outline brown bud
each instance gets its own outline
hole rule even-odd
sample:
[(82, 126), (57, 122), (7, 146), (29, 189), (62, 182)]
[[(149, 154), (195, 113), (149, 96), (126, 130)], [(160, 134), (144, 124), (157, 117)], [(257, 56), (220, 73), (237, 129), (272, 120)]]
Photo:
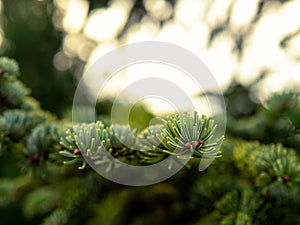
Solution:
[(203, 145), (204, 143), (203, 139), (202, 141), (201, 139), (198, 143), (199, 145)]
[(73, 155), (80, 155), (81, 153), (79, 149), (75, 149), (73, 153), (75, 154)]
[(282, 179), (284, 182), (288, 182), (290, 179), (291, 178), (287, 175), (286, 175), (282, 177)]
[(185, 147), (190, 148), (191, 147), (191, 143), (189, 142), (188, 141), (185, 145)]
[(33, 164), (38, 163), (39, 159), (39, 156), (37, 155), (33, 155), (35, 156), (32, 156), (26, 159), (30, 162), (29, 163)]
[(198, 141), (193, 141), (193, 145), (195, 148), (199, 146)]

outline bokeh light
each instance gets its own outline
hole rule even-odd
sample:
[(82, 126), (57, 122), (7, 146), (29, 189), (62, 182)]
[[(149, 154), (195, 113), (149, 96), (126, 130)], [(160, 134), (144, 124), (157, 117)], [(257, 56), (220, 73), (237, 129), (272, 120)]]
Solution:
[[(55, 28), (63, 33), (62, 45), (53, 59), (54, 66), (59, 70), (68, 70), (79, 61), (87, 67), (110, 50), (126, 44), (143, 41), (162, 41), (176, 44), (191, 51), (207, 64), (221, 87), (226, 87), (233, 78), (245, 83), (249, 82), (255, 79), (261, 71), (268, 71), (269, 76), (260, 83), (257, 93), (258, 98), (264, 98), (273, 92), (288, 88), (297, 88), (300, 80), (299, 71), (300, 30), (299, 26), (300, 20), (300, 1), (288, 1), (283, 3), (279, 1), (266, 1), (265, 6), (258, 15), (260, 1), (228, 0), (217, 1), (203, 0), (177, 0), (174, 6), (168, 0), (145, 0), (136, 2), (132, 0), (111, 0), (106, 6), (92, 7), (92, 2), (85, 0), (54, 0), (55, 8), (52, 19)], [(130, 17), (136, 4), (143, 5), (144, 12), (137, 13), (134, 19)], [(132, 71), (123, 74), (129, 79), (135, 80), (136, 72)], [(0, 46), (6, 41), (0, 29)], [(189, 84), (182, 82), (183, 89), (188, 89)], [(191, 97), (197, 94), (197, 89), (193, 93), (189, 93)], [(93, 82), (89, 81), (87, 85), (91, 87)], [(80, 73), (75, 75), (80, 78)], [(159, 110), (156, 104), (155, 108)]]

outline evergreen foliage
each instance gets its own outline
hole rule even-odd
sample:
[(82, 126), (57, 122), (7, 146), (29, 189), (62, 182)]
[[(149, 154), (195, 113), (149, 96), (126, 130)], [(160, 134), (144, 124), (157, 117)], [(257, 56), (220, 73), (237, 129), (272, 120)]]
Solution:
[[(0, 206), (1, 224), (73, 224), (188, 224), (238, 224), (247, 225), (270, 224), (300, 224), (300, 176), (299, 145), (300, 111), (299, 94), (293, 91), (274, 94), (264, 102), (257, 104), (257, 109), (252, 111), (250, 117), (229, 115), (226, 139), (222, 145), (223, 137), (217, 138), (213, 136), (218, 127), (211, 118), (196, 114), (170, 115), (164, 119), (162, 124), (152, 125), (143, 130), (135, 129), (121, 125), (111, 125), (98, 121), (91, 123), (80, 123), (72, 126), (68, 120), (59, 120), (51, 114), (41, 109), (38, 102), (29, 95), (29, 90), (18, 80), (19, 72), (16, 62), (6, 58), (0, 58), (0, 154)], [(86, 162), (84, 156), (92, 158), (95, 164), (104, 164), (108, 171), (117, 164), (101, 154), (104, 148), (120, 161), (136, 165), (150, 165), (171, 156), (175, 161), (187, 153), (192, 153), (192, 158), (189, 162), (190, 168), (185, 168), (168, 180), (152, 186), (134, 188), (118, 185), (106, 180), (93, 171)], [(205, 171), (200, 173), (196, 169), (199, 159), (206, 158), (219, 158)]]

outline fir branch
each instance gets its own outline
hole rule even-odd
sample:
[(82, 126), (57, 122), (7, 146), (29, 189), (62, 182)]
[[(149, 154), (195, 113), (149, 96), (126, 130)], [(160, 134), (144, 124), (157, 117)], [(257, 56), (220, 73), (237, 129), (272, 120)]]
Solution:
[(32, 114), (29, 114), (24, 111), (20, 110), (7, 110), (3, 113), (2, 118), (3, 122), (4, 120), (4, 125), (2, 130), (0, 132), (1, 132), (7, 137), (13, 141), (15, 141), (21, 138), (32, 128), (36, 125), (37, 125), (39, 121), (35, 121)]
[(256, 179), (256, 184), (262, 188), (263, 194), (267, 197), (288, 197), (289, 199), (293, 199), (299, 195), (300, 172), (299, 158), (293, 149), (285, 149), (282, 145), (278, 144), (279, 145), (270, 145), (262, 149), (261, 153), (257, 159), (254, 164), (257, 169), (259, 174)]
[(0, 78), (0, 99), (1, 107), (0, 109), (1, 111), (6, 108), (19, 108), (22, 104), (23, 100), (30, 92), (28, 88), (26, 88), (24, 84), (18, 80), (1, 80)]
[(136, 129), (130, 130), (132, 129), (128, 126), (116, 125), (111, 125), (108, 129), (110, 141), (113, 149), (118, 149), (122, 150), (129, 149), (135, 149), (137, 144), (137, 131)]
[(193, 157), (197, 158), (208, 157), (216, 157), (221, 155), (218, 149), (223, 140), (222, 136), (215, 141), (211, 141), (216, 128), (217, 128), (213, 120), (208, 118), (204, 114), (200, 117), (195, 111), (192, 117), (189, 113), (168, 116), (163, 125), (158, 127), (153, 127), (148, 131), (146, 131), (141, 135), (145, 138), (141, 144), (146, 150), (144, 154), (149, 157), (159, 154), (171, 155), (177, 157), (182, 157), (187, 152), (192, 152)]
[(11, 76), (18, 77), (20, 75), (19, 71), (19, 67), (17, 62), (14, 60), (7, 57), (1, 57), (0, 60), (0, 80), (1, 78), (1, 77), (8, 78)]
[[(11, 156), (22, 152), (26, 160), (22, 165), (29, 171), (37, 171), (41, 177), (45, 177), (45, 171), (51, 167), (49, 179), (37, 180), (33, 177), (23, 176), (13, 179), (6, 178), (0, 179), (0, 206), (4, 207), (13, 202), (24, 200), (23, 205), (24, 213), (29, 217), (41, 216), (51, 213), (43, 220), (43, 224), (69, 224), (71, 218), (86, 208), (86, 202), (99, 201), (99, 186), (92, 183), (90, 169), (79, 174), (71, 167), (59, 168), (50, 160), (53, 152), (57, 156), (57, 144), (60, 143), (59, 153), (64, 159), (64, 164), (80, 163), (78, 169), (83, 169), (86, 165), (85, 157), (89, 157), (93, 163), (107, 165), (107, 171), (113, 166), (117, 166), (117, 160), (136, 165), (150, 165), (161, 161), (168, 157), (172, 158), (174, 163), (186, 155), (191, 154), (193, 159), (220, 156), (220, 146), (224, 137), (214, 137), (217, 127), (213, 120), (203, 115), (185, 113), (168, 116), (161, 125), (150, 126), (142, 132), (119, 125), (109, 125), (100, 121), (93, 123), (82, 123), (71, 127), (65, 124), (61, 126), (65, 131), (61, 133), (56, 118), (41, 110), (37, 101), (29, 96), (29, 92), (21, 82), (16, 79), (18, 69), (13, 63), (7, 67), (5, 60), (0, 61), (0, 102), (3, 107), (0, 111), (0, 155), (5, 148), (10, 149)], [(288, 149), (279, 144), (264, 145), (257, 142), (230, 140), (229, 146), (223, 148), (226, 157), (199, 179), (194, 173), (182, 174), (169, 182), (162, 184), (167, 186), (166, 193), (171, 190), (180, 196), (174, 204), (180, 213), (187, 210), (191, 201), (196, 205), (194, 213), (199, 212), (199, 201), (202, 208), (208, 206), (207, 213), (212, 210), (213, 201), (217, 200), (214, 213), (219, 224), (265, 224), (268, 207), (272, 202), (272, 222), (282, 215), (299, 222), (298, 212), (291, 207), (291, 199), (299, 206), (299, 191), (300, 175), (299, 157), (296, 152), (298, 148)], [(253, 117), (240, 120), (229, 120), (229, 130), (233, 134), (251, 139), (257, 139), (265, 143), (274, 142), (282, 142), (285, 146), (292, 137), (294, 142), (299, 144), (300, 115), (299, 94), (290, 92), (274, 95), (262, 105)], [(127, 204), (116, 202), (117, 206), (127, 214)], [(116, 160), (108, 157), (104, 152), (106, 149)], [(134, 203), (132, 216), (143, 217), (137, 215)], [(136, 196), (136, 189), (131, 189), (132, 196)], [(155, 199), (152, 204), (159, 205), (159, 199)], [(280, 213), (285, 206), (287, 213)], [(140, 190), (141, 197), (146, 193)], [(219, 179), (214, 179), (220, 175), (224, 176)], [(153, 191), (152, 186), (148, 190)]]
[(20, 108), (25, 110), (28, 111), (39, 110), (40, 108), (40, 103), (34, 98), (30, 96), (25, 96), (23, 99), (22, 104), (21, 102)]
[(26, 146), (23, 150), (23, 152), (27, 162), (21, 165), (23, 171), (32, 175), (36, 178), (46, 179), (48, 174), (48, 165), (51, 161), (49, 157), (51, 152), (57, 151), (56, 146), (59, 139), (59, 132), (57, 127), (53, 124), (40, 124), (31, 131), (26, 140)]
[(16, 141), (23, 137), (29, 131), (36, 126), (41, 123), (47, 121), (51, 122), (54, 118), (49, 114), (42, 111), (28, 112), (27, 112), (23, 110), (15, 109), (11, 109), (13, 110), (6, 110), (0, 117), (0, 121), (2, 121), (0, 127), (0, 133), (1, 133), (5, 136), (13, 141)]
[[(105, 163), (107, 159), (101, 158), (101, 154), (103, 149), (111, 152), (112, 150), (108, 131), (100, 120), (95, 123), (88, 124), (84, 123), (79, 125), (75, 125), (72, 129), (68, 128), (64, 135), (61, 139), (60, 144), (67, 149), (58, 153), (64, 156), (74, 158), (68, 161), (64, 161), (64, 164), (72, 164), (77, 162), (82, 161), (82, 165), (78, 168), (83, 170), (86, 164), (85, 160), (80, 156), (83, 154), (86, 156), (91, 158), (96, 161), (101, 163), (101, 160)], [(68, 154), (66, 150), (74, 154)]]
[(57, 143), (59, 138), (58, 131), (57, 127), (52, 124), (40, 124), (33, 129), (27, 138), (26, 147), (23, 151), (30, 164), (38, 164), (42, 161), (44, 161), (48, 159), (48, 155), (50, 151), (51, 148)]
[(266, 221), (266, 217), (265, 214), (267, 209), (263, 201), (258, 194), (253, 191), (253, 190), (248, 188), (241, 191), (234, 190), (226, 194), (215, 204), (216, 210), (214, 213), (215, 218), (219, 221), (218, 224), (228, 225), (233, 224), (241, 224), (252, 225), (257, 224), (256, 221)]
[(250, 117), (246, 118), (236, 119), (229, 117), (227, 129), (230, 134), (234, 136), (250, 140), (258, 140), (266, 144), (273, 143), (281, 143), (287, 147), (291, 147), (298, 150), (300, 146), (300, 140), (299, 136), (300, 132), (300, 96), (299, 92), (293, 91), (286, 91), (281, 93), (276, 93), (272, 95), (262, 104), (261, 104), (257, 113)]
[[(179, 159), (187, 153), (192, 153), (193, 157), (197, 158), (208, 157), (206, 158), (218, 157), (220, 154), (219, 147), (224, 137), (219, 137), (216, 141), (212, 141), (213, 135), (217, 127), (212, 120), (203, 115), (201, 117), (195, 112), (192, 116), (187, 113), (180, 115), (175, 115), (167, 117), (162, 126), (151, 126), (139, 134), (135, 131), (126, 126), (114, 125), (107, 127), (100, 121), (93, 123), (76, 125), (72, 128), (67, 129), (65, 133), (61, 138), (60, 143), (66, 150), (60, 151), (61, 155), (72, 159), (63, 163), (68, 164), (72, 164), (80, 161), (85, 162), (81, 155), (89, 157), (96, 165), (103, 164), (108, 164), (107, 169), (117, 162), (113, 160), (103, 153), (104, 150), (108, 151), (114, 158), (128, 162), (139, 164), (152, 164), (160, 161), (170, 155), (175, 162), (180, 162)], [(74, 154), (78, 149), (81, 154)], [(83, 164), (80, 168), (84, 168)]]

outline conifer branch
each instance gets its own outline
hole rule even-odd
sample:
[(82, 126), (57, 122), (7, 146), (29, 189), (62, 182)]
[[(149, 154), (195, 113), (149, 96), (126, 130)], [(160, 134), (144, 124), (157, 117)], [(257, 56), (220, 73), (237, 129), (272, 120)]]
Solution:
[(219, 149), (221, 142), (222, 144), (223, 137), (218, 138), (216, 142), (211, 140), (217, 127), (212, 120), (203, 115), (200, 117), (196, 112), (192, 115), (187, 113), (180, 115), (175, 115), (167, 117), (162, 126), (151, 126), (139, 134), (136, 130), (131, 131), (129, 127), (117, 125), (107, 127), (100, 121), (93, 123), (76, 125), (72, 128), (67, 129), (61, 138), (60, 143), (65, 149), (59, 154), (72, 159), (69, 161), (65, 161), (64, 164), (72, 164), (83, 160), (80, 154), (76, 154), (77, 149), (82, 154), (91, 158), (97, 163), (106, 163), (110, 161), (102, 152), (106, 149), (114, 158), (118, 158), (128, 162), (134, 162), (138, 164), (152, 164), (161, 160), (171, 155), (174, 159), (183, 157), (188, 153), (192, 153), (193, 158), (198, 158), (207, 157), (211, 158), (221, 156)]

